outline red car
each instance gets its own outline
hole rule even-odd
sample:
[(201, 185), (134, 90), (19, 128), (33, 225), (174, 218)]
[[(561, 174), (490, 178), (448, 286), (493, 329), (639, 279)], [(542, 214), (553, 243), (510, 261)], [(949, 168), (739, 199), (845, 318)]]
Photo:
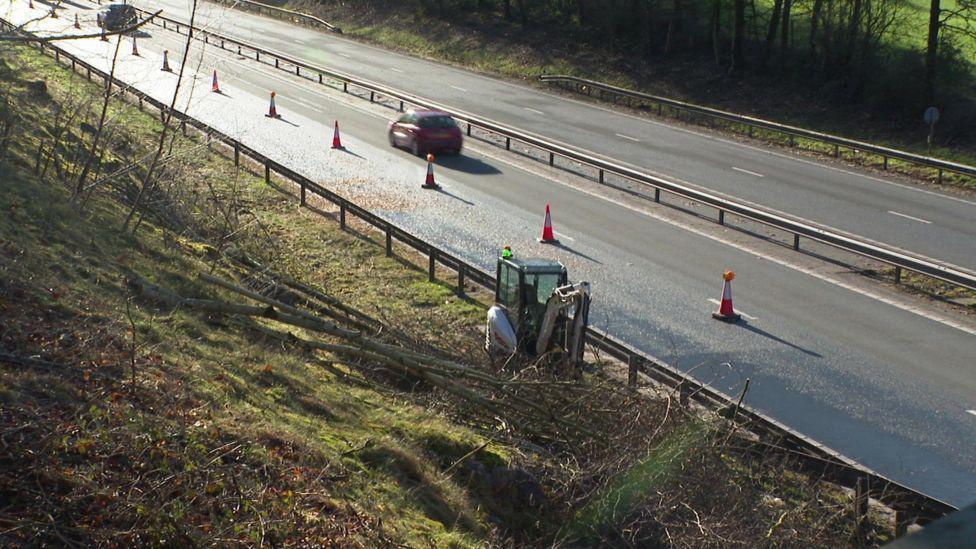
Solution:
[(414, 155), (422, 155), (429, 152), (443, 151), (453, 154), (459, 154), (463, 145), (463, 139), (461, 130), (455, 120), (449, 114), (439, 111), (421, 110), (407, 112), (389, 123), (388, 137), (391, 146), (408, 148)]

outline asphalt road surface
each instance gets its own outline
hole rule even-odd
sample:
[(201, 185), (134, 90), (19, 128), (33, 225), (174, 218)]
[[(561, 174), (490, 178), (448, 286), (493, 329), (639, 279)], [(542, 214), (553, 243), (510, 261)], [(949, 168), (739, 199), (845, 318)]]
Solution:
[[(969, 269), (976, 269), (976, 203), (871, 174), (864, 170), (829, 165), (792, 155), (775, 152), (625, 114), (444, 65), (364, 45), (329, 33), (304, 28), (284, 21), (202, 1), (197, 12), (198, 25), (310, 63), (381, 83), (634, 166), (669, 179), (680, 181)], [(166, 16), (188, 20), (190, 3), (185, 0), (135, 0), (146, 9), (163, 9)], [(919, 136), (925, 134), (919, 113)]]
[[(210, 47), (200, 58), (202, 44), (195, 43), (187, 70), (199, 71), (194, 86), (185, 89), (182, 101), (192, 115), (343, 194), (410, 231), (489, 269), (500, 245), (511, 244), (518, 254), (559, 258), (575, 278), (594, 282), (592, 323), (730, 393), (738, 394), (747, 378), (752, 380), (747, 404), (898, 481), (958, 505), (976, 500), (976, 328), (971, 321), (933, 310), (913, 298), (851, 281), (836, 270), (806, 266), (808, 259), (738, 241), (721, 229), (706, 229), (672, 220), (603, 189), (577, 185), (492, 147), (471, 143), (463, 156), (438, 160), (437, 175), (444, 192), (419, 191), (425, 168), (423, 161), (388, 146), (385, 125), (392, 112)], [(121, 78), (168, 102), (177, 77), (159, 70), (161, 50), (180, 51), (183, 37), (151, 27), (152, 36), (140, 40), (141, 57), (125, 57), (117, 70)], [(709, 317), (721, 290), (721, 271), (729, 267), (738, 273), (733, 291), (744, 322), (731, 326)], [(111, 45), (95, 39), (60, 43), (88, 60), (108, 66)], [(535, 242), (546, 202), (551, 202), (562, 247), (548, 247)], [(329, 151), (332, 122), (341, 119), (347, 151)], [(266, 119), (268, 89), (277, 89), (283, 120)], [(26, 3), (7, 4), (4, 17), (27, 20)], [(220, 71), (224, 94), (209, 93), (211, 69)], [(64, 28), (63, 20), (39, 23), (46, 28)], [(85, 9), (85, 26), (93, 16)]]

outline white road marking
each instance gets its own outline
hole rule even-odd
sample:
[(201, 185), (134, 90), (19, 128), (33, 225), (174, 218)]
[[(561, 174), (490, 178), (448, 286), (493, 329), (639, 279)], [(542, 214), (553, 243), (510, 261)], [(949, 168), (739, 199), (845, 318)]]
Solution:
[(556, 231), (553, 233), (561, 238), (571, 241), (575, 241), (575, 239), (564, 234)]
[(301, 39), (295, 38), (291, 40), (293, 41), (291, 42), (302, 45), (306, 44), (306, 41)]
[[(976, 336), (976, 328), (961, 323), (939, 313), (929, 311), (908, 303), (894, 299), (816, 271), (808, 267), (783, 259), (778, 258), (716, 234), (712, 234), (682, 221), (655, 214), (604, 194), (563, 183), (559, 183), (577, 191), (645, 216), (674, 226), (701, 237), (708, 239), (817, 279), (901, 310), (971, 335)], [(500, 154), (484, 151), (482, 155), (525, 172), (559, 182), (543, 171), (530, 166), (518, 165)]]
[(640, 142), (640, 139), (635, 138), (625, 135), (618, 133), (614, 134), (618, 137), (635, 142)]
[(449, 87), (456, 90), (463, 92), (467, 92), (468, 90), (462, 87), (457, 86), (453, 85), (450, 85)]
[(765, 177), (764, 175), (759, 173), (744, 169), (733, 166), (731, 169), (735, 171), (736, 171), (757, 177), (761, 178)]
[(352, 57), (348, 54), (339, 52), (337, 55), (347, 58), (351, 58)]
[(932, 222), (927, 220), (905, 214), (894, 211), (889, 210), (887, 213), (912, 220), (925, 224), (931, 224)]
[(403, 73), (404, 71), (393, 67), (389, 67), (389, 70), (399, 73)]
[[(653, 219), (667, 223), (696, 235), (744, 252), (874, 300), (968, 334), (976, 336), (976, 328), (963, 324), (939, 313), (929, 311), (908, 303), (894, 299), (816, 271), (805, 266), (758, 251), (748, 246), (698, 228), (687, 223), (650, 212), (604, 194), (567, 184), (561, 183), (569, 188)], [(557, 182), (552, 176), (534, 167), (521, 165), (511, 161), (510, 157), (483, 150), (482, 155), (525, 172)], [(302, 91), (382, 119), (375, 113), (360, 107), (354, 102), (343, 102), (332, 96), (316, 90), (306, 88)], [(252, 62), (227, 59), (229, 63), (257, 73)], [(297, 83), (281, 77), (274, 73), (267, 73), (267, 77), (291, 84)], [(919, 189), (912, 189), (968, 203), (976, 204), (957, 198)], [(819, 165), (835, 171), (845, 171), (812, 162), (794, 159), (805, 163)], [(769, 152), (755, 147), (745, 146), (763, 152)], [(696, 133), (678, 128), (674, 128), (689, 133)], [(778, 156), (786, 156), (776, 153), (769, 153)], [(885, 183), (891, 183), (880, 179), (876, 180)], [(716, 139), (710, 136), (702, 136), (711, 139)], [(612, 112), (608, 109), (599, 109)], [(892, 183), (899, 186), (908, 186)]]
[(522, 107), (524, 108), (524, 110), (535, 113), (535, 114), (544, 115), (545, 113), (539, 110), (534, 109), (526, 107)]
[[(736, 309), (735, 312), (748, 319), (749, 320), (758, 320), (757, 318), (747, 314), (741, 311)], [(708, 301), (717, 305), (721, 306), (720, 300), (712, 298), (708, 298)]]

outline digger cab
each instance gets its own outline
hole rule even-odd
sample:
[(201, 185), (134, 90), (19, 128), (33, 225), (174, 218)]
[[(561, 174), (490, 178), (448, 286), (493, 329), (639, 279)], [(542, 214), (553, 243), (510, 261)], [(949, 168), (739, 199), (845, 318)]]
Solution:
[(499, 259), (497, 264), (495, 304), (503, 310), (518, 340), (518, 346), (531, 356), (537, 354), (536, 344), (547, 309), (548, 301), (556, 289), (568, 285), (568, 276), (566, 268), (558, 261), (539, 259), (518, 259), (510, 257)]

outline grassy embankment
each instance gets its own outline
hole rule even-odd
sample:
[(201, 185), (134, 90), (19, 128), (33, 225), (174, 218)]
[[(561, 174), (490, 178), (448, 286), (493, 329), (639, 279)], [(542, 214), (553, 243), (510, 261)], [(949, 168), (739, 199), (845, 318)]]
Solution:
[[(485, 301), (457, 298), (449, 287), (429, 283), (407, 255), (389, 259), (369, 234), (346, 231), (311, 209), (298, 208), (293, 189), (268, 185), (195, 137), (173, 136), (171, 159), (136, 233), (121, 232), (124, 216), (161, 125), (155, 116), (114, 100), (101, 177), (127, 166), (135, 167), (70, 201), (71, 179), (90, 140), (100, 89), (25, 47), (0, 53), (0, 95), (18, 119), (7, 139), (0, 169), (0, 496), (0, 543), (97, 545), (155, 543), (464, 546), (517, 542), (532, 545), (568, 541), (743, 545), (830, 545), (853, 537), (849, 493), (791, 470), (790, 464), (735, 435), (719, 418), (702, 418), (668, 399), (644, 399), (623, 391), (599, 372), (585, 376), (582, 386), (554, 385), (553, 393), (580, 391), (598, 405), (585, 416), (593, 429), (613, 437), (611, 446), (557, 442), (506, 417), (477, 421), (463, 405), (417, 384), (335, 355), (309, 353), (256, 334), (255, 325), (229, 316), (163, 308), (134, 295), (127, 281), (138, 275), (185, 295), (236, 299), (200, 281), (199, 273), (236, 277), (222, 253), (232, 248), (259, 259), (405, 331), (424, 346), (447, 349), (452, 356), (476, 356)], [(866, 531), (869, 544), (890, 538), (890, 518), (873, 509)]]

